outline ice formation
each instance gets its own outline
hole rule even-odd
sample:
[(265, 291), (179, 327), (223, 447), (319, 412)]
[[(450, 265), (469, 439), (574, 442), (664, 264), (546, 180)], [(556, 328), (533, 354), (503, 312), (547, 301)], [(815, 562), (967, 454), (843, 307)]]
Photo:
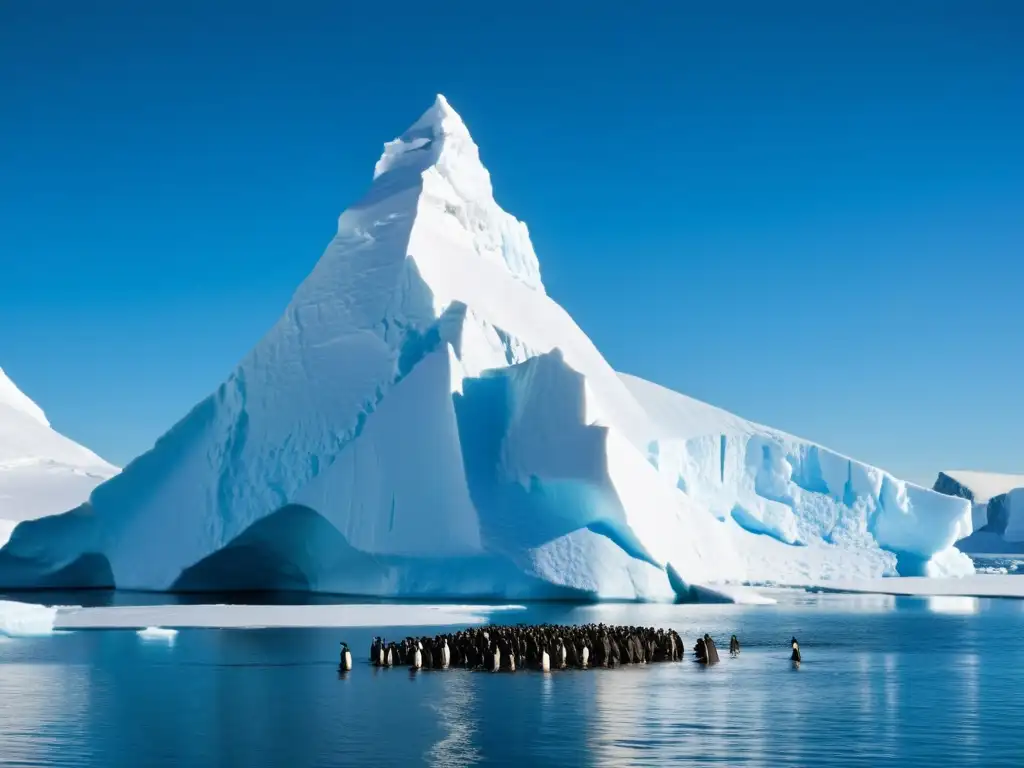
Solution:
[(526, 226), (498, 207), (476, 145), (459, 117), (441, 97), (404, 135), (386, 145), (367, 195), (341, 215), (335, 237), (280, 319), (221, 386), (117, 477), (96, 489), (87, 503), (61, 516), (21, 524), (0, 556), (0, 586), (111, 586), (155, 590), (285, 588), (392, 597), (671, 599), (715, 595), (713, 585), (748, 582), (809, 583), (827, 578), (970, 572), (971, 564), (952, 544), (970, 531), (970, 503), (914, 486), (811, 443), (768, 429), (636, 378), (617, 374), (566, 312), (545, 293)]
[(37, 636), (52, 634), (59, 608), (55, 607), (10, 601), (0, 600), (0, 636), (11, 637)]
[(940, 471), (933, 490), (968, 500), (972, 506), (972, 534), (958, 542), (957, 547), (965, 552), (993, 554), (1024, 553), (1024, 475), (1001, 474), (970, 471)]
[(4, 544), (18, 522), (62, 512), (85, 501), (96, 486), (116, 474), (118, 470), (88, 450), (53, 430), (42, 409), (18, 389), (11, 379), (0, 368), (0, 545)]

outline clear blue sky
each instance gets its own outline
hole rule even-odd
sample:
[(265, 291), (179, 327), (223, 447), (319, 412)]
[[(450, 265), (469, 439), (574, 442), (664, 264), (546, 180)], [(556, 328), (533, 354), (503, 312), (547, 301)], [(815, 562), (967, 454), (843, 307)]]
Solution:
[(47, 412), (57, 428), (119, 464), (139, 453), (219, 382), (278, 316), (331, 237), (339, 213), (365, 191), (383, 143), (403, 131), (442, 91), (466, 120), (491, 171), (499, 203), (530, 225), (548, 292), (568, 309), (613, 365), (927, 483), (942, 467), (1024, 470), (1024, 4), (1014, 0), (947, 2), (552, 3), (144, 2), (142, 1), (0, 3), (0, 364)]

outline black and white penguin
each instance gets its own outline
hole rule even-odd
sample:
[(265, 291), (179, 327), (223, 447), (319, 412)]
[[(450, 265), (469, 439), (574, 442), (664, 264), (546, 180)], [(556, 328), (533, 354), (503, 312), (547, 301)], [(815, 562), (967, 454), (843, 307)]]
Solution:
[(383, 663), (382, 645), (380, 637), (374, 637), (371, 645), (370, 656), (370, 662), (377, 666), (381, 666)]
[(500, 649), (496, 643), (493, 643), (491, 648), (489, 651), (489, 659), (491, 663), (491, 667), (490, 668), (491, 672), (498, 672), (500, 669), (501, 657), (501, 653)]
[(540, 663), (541, 671), (546, 672), (550, 672), (551, 668), (551, 661), (550, 656), (546, 648), (542, 647), (540, 653)]
[(421, 649), (422, 669), (432, 669), (434, 665), (434, 661), (432, 652), (429, 641), (426, 643), (420, 643)]
[(735, 657), (739, 655), (740, 651), (740, 645), (737, 636), (733, 634), (730, 640), (730, 652), (731, 656)]
[(441, 665), (442, 669), (446, 669), (449, 667), (451, 660), (451, 655), (450, 648), (448, 644), (447, 638), (443, 638), (440, 650), (441, 658)]
[(797, 640), (794, 636), (791, 641), (792, 652), (791, 655), (791, 660), (795, 666), (799, 666), (802, 661), (801, 651)]
[(415, 641), (412, 653), (412, 662), (411, 667), (414, 669), (421, 669), (423, 662), (421, 646), (418, 641)]
[(587, 643), (585, 641), (580, 652), (580, 665), (582, 669), (587, 669), (589, 664), (590, 656), (590, 651)]
[(556, 642), (555, 651), (555, 664), (558, 669), (565, 669), (566, 667), (567, 653), (562, 638), (558, 638)]
[(343, 671), (352, 671), (352, 655), (346, 642), (340, 642), (341, 648), (340, 654), (339, 669)]

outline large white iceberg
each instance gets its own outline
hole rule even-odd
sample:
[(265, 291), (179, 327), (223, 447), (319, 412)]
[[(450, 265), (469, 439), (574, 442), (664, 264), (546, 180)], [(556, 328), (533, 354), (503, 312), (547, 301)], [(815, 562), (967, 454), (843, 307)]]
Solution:
[(17, 523), (65, 511), (85, 501), (95, 487), (116, 474), (118, 470), (92, 452), (53, 430), (43, 410), (20, 390), (0, 368), (0, 546), (6, 542)]
[(973, 533), (957, 543), (957, 547), (965, 552), (995, 554), (1024, 553), (1024, 475), (1004, 474), (970, 471), (940, 471), (933, 490), (968, 500), (972, 504)]
[(879, 470), (637, 379), (617, 374), (566, 312), (546, 295), (526, 226), (498, 207), (478, 150), (461, 118), (442, 97), (402, 136), (386, 145), (368, 194), (340, 217), (336, 236), (281, 318), (222, 385), (117, 477), (96, 489), (88, 503), (66, 514), (20, 525), (0, 556), (0, 586), (105, 586), (157, 590), (285, 588), (392, 597), (589, 598), (658, 599), (709, 594), (708, 585), (743, 582), (811, 583), (830, 578), (970, 572), (971, 564), (952, 544), (971, 530), (970, 503), (904, 483)]

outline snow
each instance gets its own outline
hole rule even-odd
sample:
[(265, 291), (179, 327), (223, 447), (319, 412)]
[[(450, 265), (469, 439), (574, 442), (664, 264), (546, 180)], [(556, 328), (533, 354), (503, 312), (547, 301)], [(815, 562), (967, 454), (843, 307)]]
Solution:
[(88, 450), (53, 430), (42, 409), (18, 389), (11, 379), (0, 368), (0, 546), (6, 542), (17, 523), (65, 511), (86, 500), (96, 486), (116, 474), (118, 470)]
[(0, 635), (11, 637), (35, 636), (52, 634), (59, 608), (17, 602), (0, 600)]
[(0, 553), (0, 586), (110, 586), (148, 590), (294, 589), (395, 598), (554, 599), (750, 599), (739, 583), (808, 583), (840, 577), (970, 573), (974, 568), (952, 545), (971, 531), (971, 503), (904, 483), (886, 472), (630, 376), (619, 376), (565, 310), (546, 295), (527, 227), (497, 205), (490, 178), (466, 125), (441, 95), (423, 116), (384, 149), (368, 193), (339, 217), (337, 234), (274, 326), (212, 395), (200, 403), (144, 454), (68, 513), (20, 524)]
[(134, 628), (144, 627), (138, 633), (140, 637), (166, 637), (168, 633), (176, 633), (175, 628), (236, 628), (243, 629), (285, 627), (353, 627), (440, 626), (482, 624), (495, 619), (494, 613), (524, 611), (523, 606), (515, 605), (381, 604), (304, 605), (160, 605), (59, 609), (54, 624), (60, 630)]

